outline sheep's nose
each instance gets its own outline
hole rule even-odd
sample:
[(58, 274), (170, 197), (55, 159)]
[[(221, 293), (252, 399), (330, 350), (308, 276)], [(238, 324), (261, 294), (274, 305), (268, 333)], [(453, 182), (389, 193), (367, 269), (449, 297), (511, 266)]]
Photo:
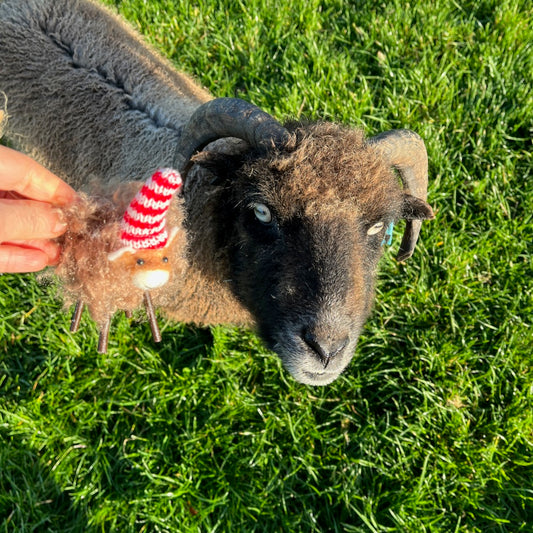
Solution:
[(347, 336), (340, 340), (331, 341), (324, 339), (320, 339), (308, 329), (304, 329), (301, 336), (307, 345), (318, 358), (323, 366), (325, 370), (332, 359), (342, 352), (347, 345), (349, 340)]
[(158, 288), (166, 284), (169, 279), (169, 272), (165, 270), (147, 270), (145, 271), (141, 271), (135, 274), (133, 278), (133, 283), (139, 288), (145, 290), (149, 290)]

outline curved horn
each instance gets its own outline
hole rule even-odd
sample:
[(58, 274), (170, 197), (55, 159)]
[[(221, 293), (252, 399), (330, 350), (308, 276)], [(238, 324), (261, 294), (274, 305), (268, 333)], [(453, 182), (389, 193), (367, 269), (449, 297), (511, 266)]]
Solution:
[[(428, 171), (428, 164), (427, 153), (424, 142), (420, 136), (413, 131), (402, 129), (384, 132), (372, 138), (368, 141), (399, 173), (406, 192), (425, 201), (427, 200)], [(422, 222), (418, 220), (406, 220), (406, 225), (399, 251), (397, 255), (397, 261), (403, 261), (407, 259), (413, 254), (420, 231)]]
[(268, 148), (274, 146), (280, 146), (288, 140), (288, 132), (283, 126), (267, 113), (256, 106), (238, 98), (220, 98), (209, 101), (197, 108), (185, 126), (181, 137), (176, 148), (173, 166), (183, 173), (188, 169), (190, 159), (194, 153), (202, 149), (209, 143), (221, 138), (234, 137), (244, 140), (251, 146), (255, 148), (261, 147)]

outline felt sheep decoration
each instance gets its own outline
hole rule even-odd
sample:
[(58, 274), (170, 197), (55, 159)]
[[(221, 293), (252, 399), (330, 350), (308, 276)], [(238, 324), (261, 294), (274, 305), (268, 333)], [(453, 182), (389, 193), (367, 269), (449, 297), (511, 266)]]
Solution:
[[(69, 301), (75, 300), (76, 304), (70, 331), (77, 332), (84, 307), (88, 308), (90, 314), (100, 327), (98, 352), (106, 353), (111, 319), (116, 311), (121, 310), (129, 315), (144, 304), (148, 316), (154, 340), (159, 343), (161, 336), (155, 314), (151, 293), (160, 289), (176, 274), (174, 259), (179, 258), (180, 249), (177, 245), (178, 225), (168, 226), (167, 217), (173, 197), (182, 185), (181, 176), (177, 171), (167, 168), (157, 170), (141, 188), (123, 212), (121, 197), (131, 192), (131, 187), (120, 187), (111, 198), (97, 196), (92, 198), (82, 197), (79, 203), (67, 213), (70, 228), (61, 240), (63, 251), (56, 273), (65, 288)], [(124, 214), (119, 222), (121, 210)]]

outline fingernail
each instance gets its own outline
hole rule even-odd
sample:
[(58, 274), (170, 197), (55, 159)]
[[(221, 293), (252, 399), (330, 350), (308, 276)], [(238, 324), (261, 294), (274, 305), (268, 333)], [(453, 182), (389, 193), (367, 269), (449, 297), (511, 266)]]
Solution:
[(63, 194), (58, 194), (55, 201), (56, 205), (63, 206), (67, 206), (73, 203), (77, 200), (78, 196), (75, 192), (71, 192), (73, 193)]
[(56, 234), (60, 234), (64, 233), (67, 227), (67, 223), (60, 221), (56, 223), (53, 228), (53, 233)]
[(58, 235), (62, 234), (66, 230), (67, 226), (64, 213), (61, 209), (53, 209), (53, 212), (57, 220), (56, 221), (52, 228), (52, 230), (53, 234), (57, 234)]
[(61, 249), (55, 242), (51, 241), (50, 242), (48, 246), (45, 251), (48, 257), (48, 266), (53, 266), (57, 265), (58, 262), (61, 254)]

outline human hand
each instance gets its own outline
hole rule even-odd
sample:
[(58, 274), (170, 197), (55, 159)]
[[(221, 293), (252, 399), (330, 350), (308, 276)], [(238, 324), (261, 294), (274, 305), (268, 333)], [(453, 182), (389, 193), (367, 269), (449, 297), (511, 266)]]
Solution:
[(66, 229), (66, 225), (62, 221), (59, 207), (65, 206), (73, 202), (76, 197), (75, 191), (63, 181), (27, 156), (6, 147), (0, 145), (0, 273), (13, 272), (34, 272), (56, 263), (59, 256), (59, 247), (52, 239), (61, 235)]

